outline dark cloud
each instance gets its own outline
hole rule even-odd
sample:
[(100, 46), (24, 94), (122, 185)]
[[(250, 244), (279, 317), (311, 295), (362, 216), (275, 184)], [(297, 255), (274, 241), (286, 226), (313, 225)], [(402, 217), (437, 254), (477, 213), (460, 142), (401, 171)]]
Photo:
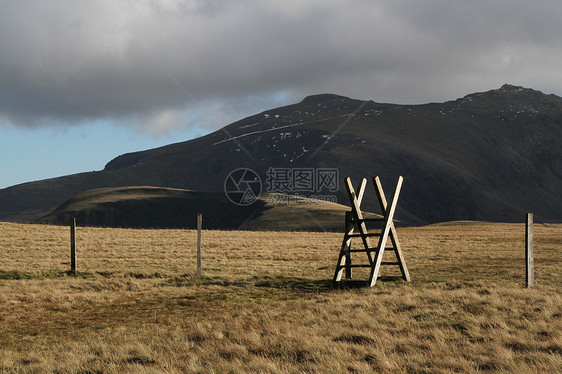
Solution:
[(164, 131), (178, 125), (203, 124), (214, 128), (259, 110), (296, 101), (309, 94), (331, 92), (359, 98), (408, 103), (419, 103), (452, 99), (470, 92), (498, 87), (507, 82), (561, 94), (562, 80), (559, 63), (562, 59), (562, 48), (557, 39), (561, 33), (562, 10), (557, 1), (473, 1), (469, 2), (431, 1), (256, 1), (120, 1), (104, 0), (90, 2), (26, 0), (14, 2), (0, 0), (0, 120), (17, 126), (72, 124), (106, 118), (156, 131)]

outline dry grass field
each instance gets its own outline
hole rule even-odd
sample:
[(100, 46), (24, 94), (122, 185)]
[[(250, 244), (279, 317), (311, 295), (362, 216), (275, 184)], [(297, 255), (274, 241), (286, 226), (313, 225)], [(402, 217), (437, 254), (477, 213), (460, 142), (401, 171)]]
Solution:
[(472, 372), (549, 373), (562, 372), (562, 225), (535, 225), (535, 289), (524, 289), (524, 224), (456, 223), (397, 229), (412, 278), (411, 284), (391, 278), (399, 273), (396, 269), (383, 266), (383, 277), (374, 288), (355, 287), (331, 288), (331, 280), (343, 235), (330, 233), (203, 231), (203, 276), (194, 276), (196, 232), (181, 230), (142, 230), (78, 228), (78, 276), (69, 276), (69, 229), (64, 227), (0, 223), (0, 372), (59, 373), (231, 373), (244, 372), (273, 373), (333, 373), (350, 372), (429, 373)]

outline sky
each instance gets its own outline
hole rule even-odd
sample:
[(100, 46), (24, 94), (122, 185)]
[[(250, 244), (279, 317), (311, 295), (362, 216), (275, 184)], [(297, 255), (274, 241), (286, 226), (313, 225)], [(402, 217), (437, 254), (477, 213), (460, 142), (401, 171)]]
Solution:
[(117, 155), (188, 140), (211, 132), (247, 116), (275, 107), (295, 103), (312, 94), (333, 93), (359, 99), (406, 104), (450, 101), (470, 93), (497, 89), (506, 82), (562, 96), (562, 8), (557, 0), (481, 0), (461, 1), (439, 0), (239, 0), (22, 0), (16, 1), (0, 0), (0, 188), (85, 171), (100, 170)]

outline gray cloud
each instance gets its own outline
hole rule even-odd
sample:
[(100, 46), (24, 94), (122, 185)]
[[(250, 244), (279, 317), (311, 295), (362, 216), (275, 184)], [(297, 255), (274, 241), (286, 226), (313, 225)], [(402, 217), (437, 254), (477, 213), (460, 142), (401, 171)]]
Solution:
[(26, 0), (14, 2), (0, 0), (0, 120), (18, 126), (72, 124), (107, 118), (155, 132), (164, 131), (179, 125), (216, 128), (259, 110), (300, 100), (308, 94), (331, 92), (358, 98), (407, 103), (419, 103), (452, 99), (474, 91), (483, 91), (508, 82), (562, 95), (561, 45), (557, 39), (561, 33), (562, 10), (557, 1), (484, 1), (454, 2), (438, 0), (420, 2), (404, 1), (236, 1), (124, 1), (100, 0), (91, 2)]

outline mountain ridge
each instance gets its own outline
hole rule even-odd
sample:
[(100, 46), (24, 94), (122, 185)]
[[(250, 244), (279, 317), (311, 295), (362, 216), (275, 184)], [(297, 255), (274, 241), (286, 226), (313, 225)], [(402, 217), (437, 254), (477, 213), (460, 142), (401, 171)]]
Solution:
[[(555, 95), (547, 95), (535, 90), (506, 84), (497, 89), (469, 94), (452, 101), (412, 105), (383, 103), (353, 99), (333, 94), (321, 94), (308, 96), (298, 103), (267, 110), (240, 120), (202, 137), (153, 149), (121, 155), (108, 162), (102, 171), (74, 175), (16, 186), (0, 191), (0, 220), (32, 220), (48, 213), (73, 196), (92, 188), (146, 185), (214, 192), (223, 192), (225, 179), (229, 172), (238, 168), (250, 168), (260, 176), (263, 186), (267, 187), (268, 170), (275, 168), (337, 169), (339, 173), (338, 191), (330, 191), (340, 204), (348, 204), (341, 179), (349, 175), (355, 183), (362, 177), (381, 176), (385, 188), (389, 189), (400, 174), (405, 178), (403, 191), (398, 207), (397, 218), (409, 224), (422, 224), (454, 220), (521, 221), (525, 212), (535, 212), (537, 220), (562, 221), (562, 199), (558, 191), (562, 190), (562, 99)], [(369, 185), (364, 204), (367, 210), (378, 212), (373, 187)]]

